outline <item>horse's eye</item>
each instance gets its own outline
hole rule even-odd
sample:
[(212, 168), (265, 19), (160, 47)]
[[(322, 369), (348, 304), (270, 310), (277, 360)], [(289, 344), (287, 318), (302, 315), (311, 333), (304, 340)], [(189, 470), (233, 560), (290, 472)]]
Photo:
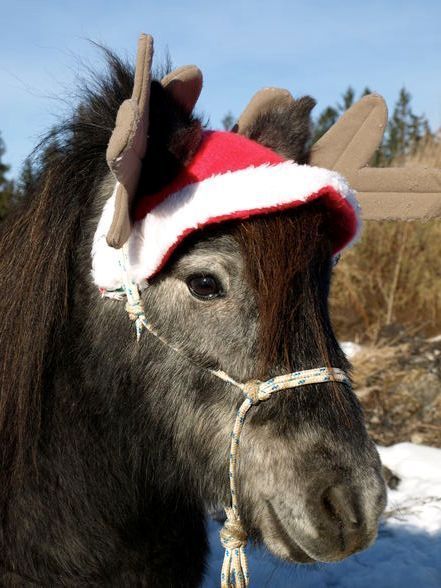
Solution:
[(197, 274), (189, 277), (186, 282), (191, 294), (197, 298), (206, 300), (216, 298), (222, 296), (223, 293), (222, 288), (218, 280), (213, 275), (207, 274)]

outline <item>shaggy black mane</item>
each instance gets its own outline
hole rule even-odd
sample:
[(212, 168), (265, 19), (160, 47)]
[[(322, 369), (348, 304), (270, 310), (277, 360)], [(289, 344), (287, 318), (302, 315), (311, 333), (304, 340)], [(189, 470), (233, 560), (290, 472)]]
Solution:
[[(85, 213), (96, 196), (109, 172), (106, 162), (105, 153), (119, 107), (123, 101), (131, 96), (134, 78), (134, 68), (109, 50), (103, 48), (108, 70), (102, 75), (93, 74), (80, 88), (80, 102), (71, 115), (49, 132), (33, 154), (40, 163), (38, 179), (20, 203), (0, 227), (0, 275), (1, 301), (0, 346), (1, 350), (0, 381), (0, 510), (11, 490), (33, 458), (38, 439), (45, 382), (51, 372), (51, 363), (69, 313), (69, 299), (72, 259), (79, 237), (84, 230)], [(201, 132), (201, 122), (185, 112), (166, 94), (158, 81), (153, 81), (151, 91), (149, 140), (147, 160), (140, 185), (142, 192), (152, 192), (169, 182), (198, 146)]]

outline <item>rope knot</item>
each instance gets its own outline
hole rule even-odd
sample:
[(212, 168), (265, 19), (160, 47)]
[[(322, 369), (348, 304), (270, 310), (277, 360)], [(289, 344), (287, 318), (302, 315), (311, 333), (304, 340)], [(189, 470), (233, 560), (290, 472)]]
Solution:
[(247, 543), (247, 535), (238, 517), (231, 508), (226, 508), (225, 510), (227, 518), (220, 532), (220, 537), (222, 545), (225, 549), (229, 549), (231, 550), (245, 547)]
[(263, 392), (262, 387), (262, 382), (258, 380), (251, 380), (246, 382), (243, 387), (243, 391), (246, 397), (251, 401), (253, 405), (256, 405), (263, 401), (267, 400), (270, 396), (270, 394), (266, 392)]
[(227, 519), (220, 533), (221, 542), (225, 550), (221, 576), (221, 588), (247, 588), (249, 585), (249, 576), (247, 559), (245, 551), (245, 547), (247, 542), (247, 535), (234, 508), (225, 508)]
[(141, 301), (139, 300), (140, 301), (135, 301), (131, 303), (127, 302), (125, 306), (125, 309), (129, 316), (130, 320), (135, 321), (139, 319), (140, 318), (145, 318), (144, 311)]

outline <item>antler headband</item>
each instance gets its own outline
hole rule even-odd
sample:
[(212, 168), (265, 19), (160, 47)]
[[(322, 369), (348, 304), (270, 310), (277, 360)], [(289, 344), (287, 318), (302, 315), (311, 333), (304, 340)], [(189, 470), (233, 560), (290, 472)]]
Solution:
[[(377, 94), (371, 94), (364, 97), (345, 112), (339, 120), (313, 145), (309, 164), (340, 172), (356, 192), (361, 206), (363, 220), (408, 220), (436, 218), (441, 216), (441, 170), (427, 167), (388, 168), (376, 168), (368, 167), (368, 163), (381, 143), (387, 122), (387, 107), (383, 98)], [(234, 130), (247, 136), (257, 119), (279, 106), (287, 108), (295, 102), (289, 91), (275, 88), (268, 88), (256, 93), (240, 117)]]
[[(371, 94), (364, 97), (344, 113), (342, 117), (326, 132), (312, 148), (309, 164), (340, 172), (358, 193), (363, 218), (367, 220), (407, 220), (435, 218), (441, 216), (441, 170), (422, 166), (403, 168), (368, 168), (368, 163), (381, 142), (387, 122), (387, 108), (384, 100), (379, 94)], [(119, 109), (114, 130), (110, 139), (107, 151), (108, 164), (118, 183), (114, 214), (107, 236), (108, 245), (119, 249), (129, 238), (132, 226), (131, 215), (131, 205), (136, 191), (147, 146), (153, 41), (152, 36), (143, 34), (139, 40), (133, 92), (131, 98), (124, 101)], [(254, 96), (232, 130), (247, 137), (257, 119), (276, 108), (289, 108), (295, 102), (289, 91), (276, 88), (265, 88)], [(161, 84), (186, 111), (191, 113), (202, 90), (202, 75), (198, 67), (189, 65), (176, 69), (162, 79)]]

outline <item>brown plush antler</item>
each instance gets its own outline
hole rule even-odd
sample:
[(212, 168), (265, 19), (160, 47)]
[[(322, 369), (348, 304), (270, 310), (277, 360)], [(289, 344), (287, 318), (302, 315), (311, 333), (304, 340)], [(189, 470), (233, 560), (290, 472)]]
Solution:
[(350, 184), (358, 193), (364, 220), (406, 220), (436, 218), (441, 216), (441, 170), (426, 167), (376, 168), (366, 167), (369, 161), (381, 142), (387, 121), (387, 107), (382, 97), (374, 93), (364, 97), (347, 111), (343, 115), (312, 148), (310, 164), (337, 170), (345, 176)]
[(141, 171), (142, 160), (146, 152), (147, 142), (149, 100), (151, 77), (151, 68), (153, 53), (153, 40), (151, 36), (142, 34), (139, 40), (133, 92), (131, 98), (124, 101), (119, 108), (114, 129), (108, 145), (106, 156), (108, 164), (118, 182), (115, 204), (115, 210), (111, 226), (107, 235), (107, 241), (110, 246), (120, 248), (127, 240), (131, 232), (130, 211), (130, 205), (135, 192)]
[(202, 89), (203, 80), (201, 71), (194, 65), (186, 65), (178, 68), (166, 75), (161, 81), (162, 86), (172, 95), (175, 100), (186, 112), (191, 113), (198, 99)]
[[(142, 34), (139, 40), (133, 92), (131, 98), (124, 101), (120, 107), (117, 116), (114, 130), (108, 145), (106, 156), (109, 167), (118, 182), (113, 220), (107, 235), (107, 243), (114, 248), (120, 248), (129, 238), (131, 230), (130, 207), (139, 182), (143, 160), (146, 155), (149, 119), (149, 105), (151, 78), (151, 71), (153, 52), (153, 40), (151, 36)], [(172, 72), (163, 78), (161, 83), (181, 107), (188, 112), (192, 111), (202, 89), (202, 74), (196, 66), (184, 66)]]
[[(382, 97), (376, 94), (371, 94), (364, 97), (347, 111), (343, 115), (311, 149), (310, 164), (338, 171), (347, 178), (349, 183), (358, 193), (364, 219), (377, 220), (408, 220), (441, 217), (441, 170), (426, 167), (378, 168), (366, 167), (381, 142), (387, 122), (387, 107)], [(242, 134), (248, 135), (258, 119), (275, 109), (282, 107), (289, 111), (290, 106), (296, 102), (287, 90), (269, 88), (260, 91), (253, 97), (233, 129)]]

